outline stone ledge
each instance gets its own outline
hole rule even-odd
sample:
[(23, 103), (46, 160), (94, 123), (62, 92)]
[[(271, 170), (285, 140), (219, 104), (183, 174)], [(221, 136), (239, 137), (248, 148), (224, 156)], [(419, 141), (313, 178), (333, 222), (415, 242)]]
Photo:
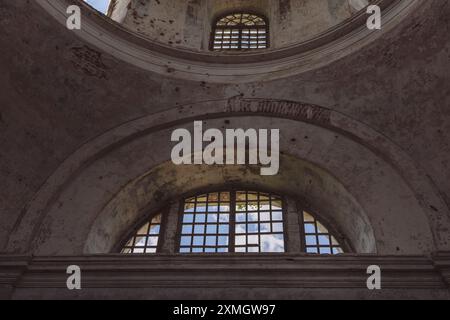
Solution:
[[(8, 284), (8, 287), (0, 287), (0, 299), (182, 299), (382, 299), (450, 299), (447, 280), (450, 273), (450, 253), (442, 252), (434, 254), (431, 258), (423, 256), (387, 256), (365, 255), (317, 256), (302, 254), (283, 254), (245, 255), (240, 254), (220, 255), (128, 255), (105, 255), (46, 257), (0, 256), (0, 284)], [(369, 265), (379, 265), (382, 271), (382, 290), (371, 291), (366, 288), (367, 275), (366, 270)], [(66, 287), (67, 278), (66, 269), (69, 265), (77, 265), (81, 267), (82, 290), (69, 291)]]
[(65, 288), (67, 278), (66, 269), (69, 265), (77, 265), (81, 267), (84, 288), (116, 288), (177, 287), (258, 287), (331, 288), (365, 288), (368, 275), (366, 271), (369, 265), (378, 265), (382, 268), (383, 288), (399, 289), (412, 288), (419, 289), (448, 288), (448, 284), (442, 279), (450, 275), (450, 254), (440, 254), (436, 261), (421, 256), (392, 256), (346, 255), (331, 257), (287, 254), (245, 255), (234, 254), (225, 256), (211, 255), (206, 256), (196, 255), (170, 255), (136, 256), (106, 255), (71, 257), (34, 257), (27, 264), (27, 258), (19, 256), (0, 256), (0, 283), (14, 284), (15, 288)]

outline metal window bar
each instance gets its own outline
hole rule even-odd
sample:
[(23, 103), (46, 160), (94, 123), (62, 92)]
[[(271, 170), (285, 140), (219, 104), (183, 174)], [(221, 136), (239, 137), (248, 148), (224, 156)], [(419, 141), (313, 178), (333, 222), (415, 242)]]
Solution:
[(179, 234), (180, 238), (179, 253), (186, 253), (247, 252), (285, 252), (285, 233), (283, 204), (281, 198), (270, 194), (250, 191), (233, 191), (229, 192), (220, 192), (205, 194), (191, 198), (185, 199)]
[(158, 249), (160, 242), (161, 224), (162, 214), (158, 214), (152, 218), (152, 219), (137, 230), (131, 238), (127, 242), (120, 253), (129, 254), (141, 254), (156, 253)]
[(269, 28), (268, 24), (264, 18), (256, 15), (245, 13), (240, 13), (229, 15), (220, 19), (214, 25), (211, 39), (211, 50), (217, 51), (224, 50), (241, 50), (264, 49), (269, 48)]
[(345, 253), (344, 252), (341, 245), (336, 239), (336, 237), (331, 234), (325, 226), (312, 215), (305, 211), (301, 214), (302, 218), (301, 220), (302, 222), (301, 229), (303, 237), (303, 248), (306, 253), (315, 254), (324, 254), (333, 255)]

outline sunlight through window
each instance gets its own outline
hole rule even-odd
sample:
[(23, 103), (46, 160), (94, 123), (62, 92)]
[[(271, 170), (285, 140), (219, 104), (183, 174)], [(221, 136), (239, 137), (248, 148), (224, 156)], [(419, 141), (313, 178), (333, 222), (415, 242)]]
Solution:
[(221, 18), (214, 24), (211, 45), (211, 49), (216, 51), (223, 50), (241, 50), (264, 49), (269, 48), (269, 29), (265, 18), (249, 13), (235, 13)]

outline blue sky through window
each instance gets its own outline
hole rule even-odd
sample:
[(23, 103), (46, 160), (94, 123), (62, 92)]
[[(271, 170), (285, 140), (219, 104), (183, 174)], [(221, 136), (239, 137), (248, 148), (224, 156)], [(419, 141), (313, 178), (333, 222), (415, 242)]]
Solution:
[(99, 11), (103, 13), (106, 13), (110, 2), (110, 0), (83, 0), (87, 3)]

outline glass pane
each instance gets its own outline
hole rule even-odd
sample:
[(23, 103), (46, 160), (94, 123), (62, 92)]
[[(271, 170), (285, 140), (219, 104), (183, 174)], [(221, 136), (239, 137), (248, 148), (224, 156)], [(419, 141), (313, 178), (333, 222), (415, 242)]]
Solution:
[(319, 233), (326, 233), (324, 234), (328, 233), (328, 231), (321, 223), (317, 221), (318, 234)]
[(150, 221), (143, 224), (130, 238), (126, 243), (126, 244), (121, 251), (121, 253), (128, 254), (139, 253), (137, 254), (152, 253), (156, 253), (158, 245), (158, 241), (161, 228), (161, 213), (152, 217)]
[(248, 224), (247, 229), (248, 227), (247, 232), (250, 233), (258, 233), (259, 230), (257, 229), (259, 229), (258, 226), (259, 228), (258, 224)]
[(185, 236), (181, 237), (181, 245), (184, 246), (190, 246), (191, 244), (192, 237), (188, 236)]
[(207, 222), (210, 223), (216, 223), (218, 220), (218, 214), (208, 214), (207, 218)]
[(261, 211), (260, 216), (261, 221), (270, 221), (271, 219), (271, 213), (269, 212), (262, 212)]
[(148, 234), (149, 226), (151, 224), (147, 223), (139, 229), (137, 233), (139, 235), (146, 235)]
[(158, 243), (158, 237), (148, 237), (147, 243), (147, 247), (156, 247)]
[(217, 225), (207, 225), (206, 229), (206, 233), (209, 234), (217, 234)]
[(309, 213), (305, 212), (304, 213), (304, 221), (307, 222), (314, 222), (315, 220)]
[(206, 245), (209, 246), (216, 246), (216, 241), (217, 237), (213, 236), (207, 236), (206, 239)]
[(208, 208), (208, 212), (218, 212), (219, 210), (219, 203), (215, 202), (213, 203), (209, 203)]
[(236, 227), (235, 233), (238, 234), (245, 234), (246, 232), (246, 224), (237, 224)]
[(218, 202), (219, 200), (219, 193), (210, 193), (208, 196), (208, 202)]
[(150, 231), (149, 234), (152, 235), (159, 235), (160, 231), (160, 225), (153, 225), (150, 227)]
[(194, 228), (194, 234), (204, 234), (205, 232), (205, 225), (195, 225)]
[(315, 224), (305, 223), (305, 233), (310, 234), (315, 234), (316, 232)]
[(318, 254), (319, 252), (318, 253), (318, 248), (314, 247), (308, 247), (307, 249), (307, 253)]
[(263, 233), (270, 233), (271, 231), (271, 224), (269, 223), (261, 223), (260, 226), (260, 232)]
[(195, 223), (202, 223), (206, 222), (206, 214), (196, 214), (195, 217)]
[(248, 218), (248, 222), (254, 222), (258, 221), (258, 213), (256, 212), (250, 212), (252, 213), (248, 213), (247, 218)]
[(261, 252), (284, 252), (284, 239), (283, 235), (261, 235)]
[(316, 236), (306, 236), (306, 243), (308, 246), (313, 245), (317, 245), (317, 240)]
[(281, 211), (274, 211), (272, 214), (272, 220), (277, 221), (281, 221), (283, 220), (283, 216)]
[(193, 232), (193, 225), (183, 225), (182, 230), (182, 234), (192, 234)]
[(246, 236), (236, 236), (235, 239), (235, 245), (246, 245)]
[(343, 253), (342, 249), (340, 245), (334, 236), (330, 234), (328, 229), (319, 221), (312, 215), (304, 211), (304, 227), (306, 235), (305, 236), (305, 241), (307, 248), (307, 253), (324, 254), (339, 254)]
[[(284, 252), (284, 230), (282, 206), (282, 202), (279, 197), (253, 191), (237, 191), (232, 198), (230, 192), (210, 193), (206, 196), (199, 196), (209, 201), (204, 203), (200, 201), (198, 197), (191, 202), (185, 204), (184, 208), (190, 211), (184, 212), (183, 221), (188, 221), (183, 224), (181, 232), (186, 235), (194, 234), (192, 238), (186, 236), (181, 238), (180, 247), (180, 252), (188, 252), (185, 247), (191, 247), (190, 252), (230, 252), (228, 247), (231, 233), (235, 236), (233, 240), (235, 247), (232, 251), (237, 252)], [(231, 198), (236, 199), (234, 205), (236, 210), (230, 212)], [(233, 222), (233, 230), (229, 227)], [(271, 206), (271, 201), (277, 204)], [(272, 210), (273, 206), (278, 210)], [(224, 205), (223, 201), (227, 201)]]
[(321, 235), (319, 237), (319, 243), (322, 247), (323, 245), (327, 246), (330, 246), (330, 240), (329, 236), (325, 236)]

